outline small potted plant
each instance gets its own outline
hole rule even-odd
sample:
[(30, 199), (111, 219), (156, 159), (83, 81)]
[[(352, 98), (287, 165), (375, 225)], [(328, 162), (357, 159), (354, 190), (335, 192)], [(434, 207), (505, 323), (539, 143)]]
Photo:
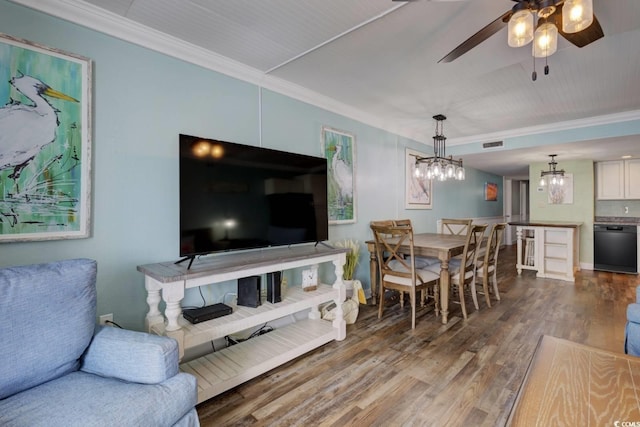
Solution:
[(359, 261), (360, 247), (358, 240), (346, 239), (345, 240), (336, 242), (334, 246), (349, 249), (351, 250), (346, 255), (346, 261), (343, 267), (343, 279), (347, 292), (347, 296), (351, 296), (353, 289), (354, 276)]

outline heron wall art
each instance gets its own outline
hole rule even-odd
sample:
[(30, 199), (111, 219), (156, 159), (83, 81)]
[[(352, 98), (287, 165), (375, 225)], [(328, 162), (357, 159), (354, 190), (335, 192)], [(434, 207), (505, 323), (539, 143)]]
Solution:
[(90, 144), (88, 107), (89, 89), (88, 81), (90, 68), (88, 60), (4, 35), (0, 35), (0, 241), (29, 240), (81, 237), (87, 236)]
[(322, 134), (323, 149), (328, 162), (328, 181), (327, 189), (329, 222), (335, 224), (356, 222), (355, 181), (355, 137), (348, 133), (328, 128), (323, 126)]

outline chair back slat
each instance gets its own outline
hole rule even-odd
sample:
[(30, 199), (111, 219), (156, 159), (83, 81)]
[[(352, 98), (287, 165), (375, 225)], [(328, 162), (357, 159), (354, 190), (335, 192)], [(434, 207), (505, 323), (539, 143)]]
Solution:
[(460, 276), (460, 281), (465, 283), (470, 283), (474, 278), (476, 262), (479, 248), (480, 249), (485, 231), (487, 227), (487, 223), (482, 225), (471, 225), (468, 232), (462, 256), (462, 261), (459, 272)]
[(464, 218), (460, 219), (443, 218), (441, 221), (440, 234), (467, 235), (472, 223), (472, 219), (466, 219)]
[(497, 223), (492, 226), (486, 245), (487, 245), (487, 249), (484, 256), (483, 264), (487, 269), (491, 266), (495, 266), (497, 262), (500, 245), (507, 223)]
[[(387, 220), (385, 221), (373, 221), (370, 225), (374, 235), (375, 245), (379, 268), (380, 277), (389, 274), (401, 277), (412, 278), (412, 274), (415, 270), (413, 252), (414, 248), (413, 241), (413, 230), (409, 220)], [(410, 249), (410, 257), (408, 263), (403, 253), (400, 253), (400, 248), (404, 245), (408, 245)], [(408, 270), (407, 273), (390, 268), (394, 260)]]

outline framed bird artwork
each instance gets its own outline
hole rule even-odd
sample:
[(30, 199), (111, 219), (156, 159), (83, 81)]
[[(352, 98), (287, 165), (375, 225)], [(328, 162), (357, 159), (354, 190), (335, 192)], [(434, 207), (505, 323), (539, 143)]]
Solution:
[(340, 224), (355, 223), (357, 218), (356, 214), (355, 161), (355, 135), (323, 126), (322, 131), (322, 149), (328, 163), (327, 191), (328, 213), (329, 224)]
[(0, 241), (22, 241), (80, 238), (89, 237), (91, 140), (91, 63), (89, 59), (0, 33)]
[(405, 191), (406, 189), (405, 206), (406, 209), (432, 209), (433, 203), (433, 190), (432, 181), (428, 179), (421, 179), (419, 167), (416, 162), (416, 157), (427, 157), (426, 154), (413, 150), (407, 148), (405, 155)]

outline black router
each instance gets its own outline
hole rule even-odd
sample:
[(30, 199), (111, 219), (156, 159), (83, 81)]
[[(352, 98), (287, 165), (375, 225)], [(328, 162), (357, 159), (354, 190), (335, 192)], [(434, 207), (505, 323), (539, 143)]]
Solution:
[(192, 309), (183, 309), (183, 317), (191, 323), (194, 324), (231, 314), (232, 312), (232, 308), (222, 303), (217, 303), (212, 305), (204, 307)]

